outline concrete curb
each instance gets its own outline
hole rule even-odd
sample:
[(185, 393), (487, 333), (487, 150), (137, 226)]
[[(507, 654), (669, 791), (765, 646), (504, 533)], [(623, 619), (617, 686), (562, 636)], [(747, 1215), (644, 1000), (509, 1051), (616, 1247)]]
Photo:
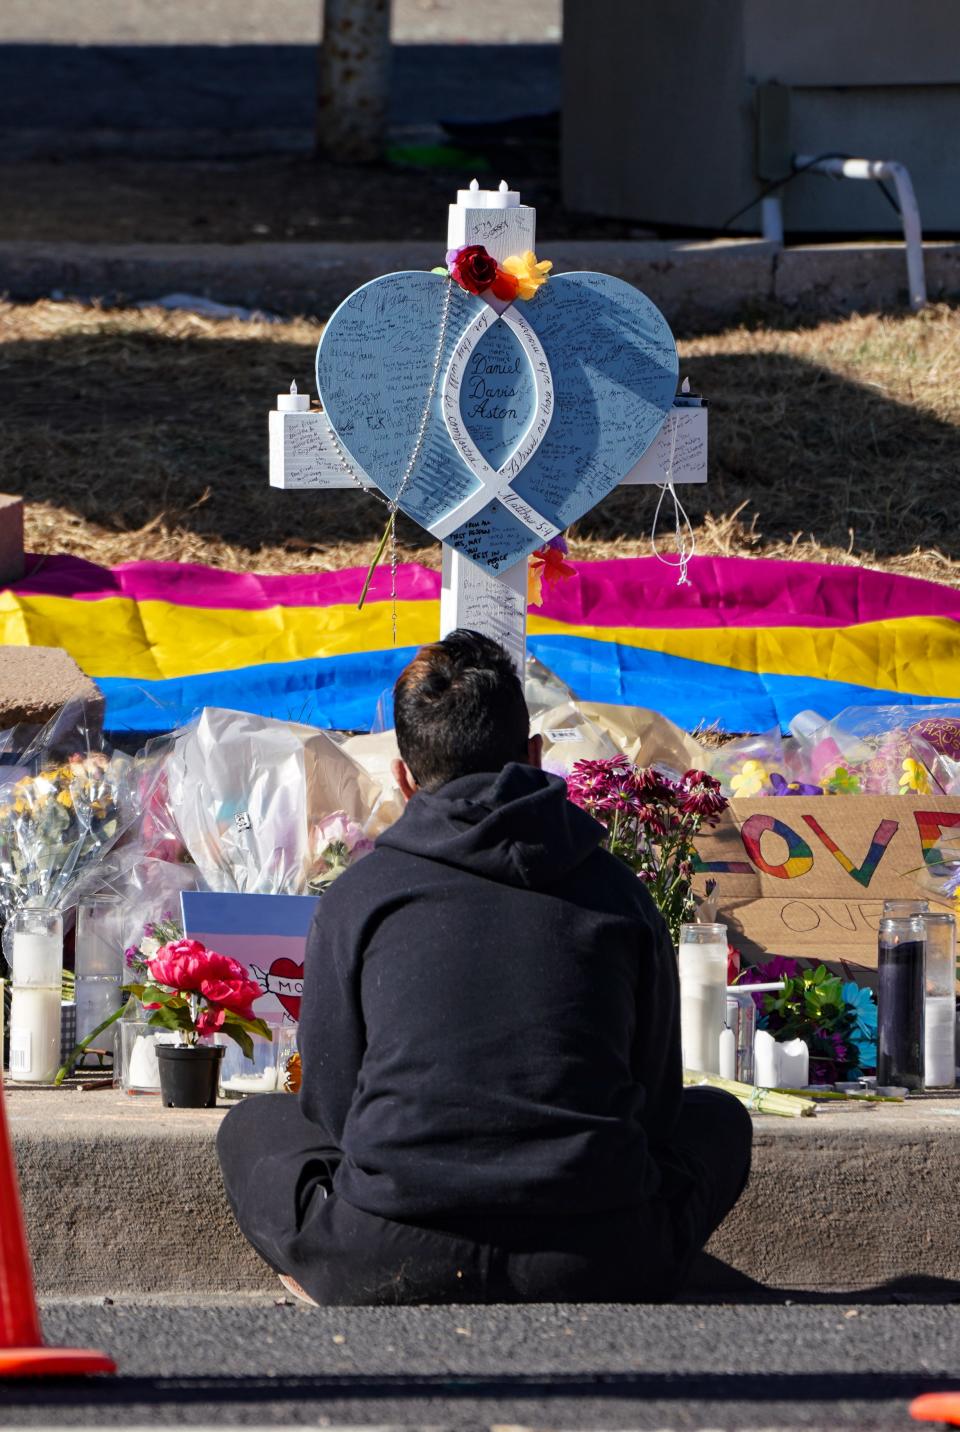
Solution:
[[(112, 1093), (33, 1092), (11, 1089), (6, 1097), (39, 1293), (45, 1296), (254, 1292), (276, 1289), (274, 1276), (241, 1238), (225, 1200), (213, 1140), (224, 1111), (164, 1111), (155, 1100)], [(749, 1280), (770, 1287), (843, 1294), (919, 1279), (945, 1296), (960, 1293), (960, 1225), (956, 1217), (956, 1189), (960, 1172), (960, 1099), (923, 1099), (900, 1106), (831, 1106), (810, 1120), (756, 1119), (754, 1168), (747, 1192), (707, 1250), (728, 1267), (712, 1269), (698, 1289), (713, 1295), (749, 1291)]]
[[(17, 301), (30, 301), (58, 292), (116, 302), (138, 301), (184, 291), (224, 302), (286, 314), (326, 315), (356, 287), (380, 274), (406, 269), (429, 269), (442, 259), (440, 243), (254, 243), (243, 245), (85, 244), (0, 241), (0, 291)], [(665, 241), (626, 242), (564, 241), (542, 243), (559, 272), (586, 269), (615, 274), (643, 289), (679, 329), (726, 324), (774, 308), (807, 318), (895, 307), (906, 301), (906, 272), (902, 245), (894, 242), (806, 245), (781, 250), (761, 240)], [(928, 291), (932, 301), (960, 297), (960, 243), (925, 244)]]

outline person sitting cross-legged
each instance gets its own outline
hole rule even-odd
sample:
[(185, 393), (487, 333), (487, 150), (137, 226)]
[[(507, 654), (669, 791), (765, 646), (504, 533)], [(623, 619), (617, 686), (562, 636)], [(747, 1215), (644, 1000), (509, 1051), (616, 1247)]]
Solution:
[(543, 772), (518, 677), (505, 650), (486, 637), (462, 629), (420, 651), (395, 683), (396, 775), (407, 804), (400, 819), (322, 895), (308, 940), (300, 1027), (302, 1092), (252, 1097), (229, 1112), (217, 1145), (228, 1196), (244, 1235), (291, 1287), (322, 1304), (665, 1300), (679, 1292), (691, 1262), (740, 1195), (750, 1171), (751, 1123), (745, 1108), (723, 1091), (682, 1087), (677, 960), (664, 923), (643, 885), (622, 861), (602, 849), (603, 827), (568, 800), (563, 780)]

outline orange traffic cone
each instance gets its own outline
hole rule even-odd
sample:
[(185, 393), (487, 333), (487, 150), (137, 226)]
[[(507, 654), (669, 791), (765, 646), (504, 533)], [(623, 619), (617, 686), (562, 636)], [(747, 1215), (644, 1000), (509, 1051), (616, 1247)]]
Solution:
[(103, 1353), (94, 1350), (47, 1347), (43, 1345), (21, 1205), (5, 1113), (2, 1077), (0, 1072), (0, 1378), (35, 1376), (70, 1376), (117, 1371), (114, 1362)]
[(910, 1414), (914, 1419), (929, 1421), (951, 1425), (960, 1425), (960, 1392), (927, 1393), (914, 1399), (909, 1408)]

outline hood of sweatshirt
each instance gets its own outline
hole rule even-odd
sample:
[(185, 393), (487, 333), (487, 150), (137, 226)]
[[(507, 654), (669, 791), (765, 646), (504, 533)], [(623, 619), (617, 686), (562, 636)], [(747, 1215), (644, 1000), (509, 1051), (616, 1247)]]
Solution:
[(528, 765), (511, 762), (499, 773), (473, 774), (450, 782), (433, 793), (416, 792), (399, 820), (376, 840), (377, 846), (399, 850), (505, 884), (535, 889), (548, 887), (580, 865), (594, 851), (605, 836), (601, 824), (568, 800), (565, 781)]

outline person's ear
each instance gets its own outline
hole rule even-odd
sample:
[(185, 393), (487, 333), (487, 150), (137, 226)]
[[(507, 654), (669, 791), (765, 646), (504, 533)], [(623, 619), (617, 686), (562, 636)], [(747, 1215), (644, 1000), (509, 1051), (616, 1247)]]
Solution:
[(405, 800), (409, 801), (419, 788), (405, 762), (398, 758), (391, 761), (391, 772)]
[(541, 733), (530, 737), (528, 741), (528, 764), (535, 768), (540, 769), (542, 765), (542, 753), (543, 739)]

